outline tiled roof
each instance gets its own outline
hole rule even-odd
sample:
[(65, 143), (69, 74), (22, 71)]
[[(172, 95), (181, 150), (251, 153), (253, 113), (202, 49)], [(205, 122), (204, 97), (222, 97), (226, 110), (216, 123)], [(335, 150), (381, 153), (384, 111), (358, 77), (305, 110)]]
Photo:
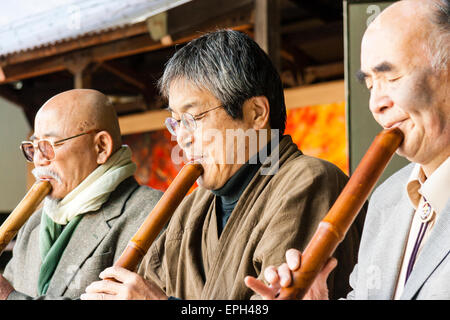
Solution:
[(37, 48), (44, 47), (90, 35), (126, 27), (145, 20), (150, 17), (192, 0), (53, 0), (49, 1), (27, 0), (2, 1), (0, 3), (0, 57)]

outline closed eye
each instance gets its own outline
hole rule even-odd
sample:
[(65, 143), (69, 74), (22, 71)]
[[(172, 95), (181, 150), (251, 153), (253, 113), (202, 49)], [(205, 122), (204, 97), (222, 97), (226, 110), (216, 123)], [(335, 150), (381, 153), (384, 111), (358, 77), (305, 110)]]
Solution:
[(198, 120), (204, 119), (203, 118), (207, 115), (205, 114), (197, 116), (195, 116), (194, 119), (195, 120), (197, 121)]
[(396, 77), (388, 79), (389, 82), (394, 82), (400, 79), (402, 77), (398, 76), (400, 77)]
[(181, 121), (181, 119), (179, 119), (175, 118), (173, 114), (172, 113), (171, 118), (177, 122), (179, 124)]

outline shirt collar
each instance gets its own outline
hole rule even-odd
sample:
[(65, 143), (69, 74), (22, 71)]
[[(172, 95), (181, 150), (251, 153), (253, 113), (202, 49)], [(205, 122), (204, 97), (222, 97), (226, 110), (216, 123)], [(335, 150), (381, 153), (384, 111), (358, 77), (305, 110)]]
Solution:
[(430, 204), (434, 211), (438, 214), (443, 211), (450, 196), (450, 189), (448, 185), (450, 178), (450, 158), (447, 158), (432, 174), (431, 176), (427, 178), (420, 164), (416, 164), (411, 174), (407, 184), (407, 192), (410, 200), (416, 210), (421, 198), (423, 195)]

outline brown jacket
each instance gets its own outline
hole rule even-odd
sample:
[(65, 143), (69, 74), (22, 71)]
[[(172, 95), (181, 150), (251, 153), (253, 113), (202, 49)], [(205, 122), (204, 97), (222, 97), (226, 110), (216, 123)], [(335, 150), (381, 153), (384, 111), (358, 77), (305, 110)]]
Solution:
[[(285, 251), (290, 248), (297, 248), (303, 250), (314, 233), (321, 219), (328, 211), (347, 181), (346, 175), (331, 163), (304, 155), (298, 149), (289, 136), (285, 136), (280, 143), (279, 170), (275, 175), (262, 175), (257, 173), (244, 191), (219, 238), (217, 232), (216, 209), (216, 196), (208, 190), (200, 187), (184, 200), (174, 214), (167, 229), (152, 246), (140, 266), (139, 273), (156, 282), (168, 295), (184, 299), (252, 299), (252, 291), (244, 285), (244, 276), (251, 275), (263, 278), (262, 271), (270, 265), (278, 265), (285, 261)], [(348, 277), (356, 261), (361, 228), (354, 225), (337, 251), (338, 264), (337, 269), (329, 279), (330, 298), (344, 297), (349, 290)]]

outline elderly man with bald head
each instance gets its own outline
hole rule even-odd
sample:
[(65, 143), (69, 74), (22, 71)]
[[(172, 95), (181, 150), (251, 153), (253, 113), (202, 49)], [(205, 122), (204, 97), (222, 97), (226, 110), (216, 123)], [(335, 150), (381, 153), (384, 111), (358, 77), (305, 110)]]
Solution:
[(34, 163), (33, 173), (37, 178), (49, 180), (53, 190), (45, 199), (42, 208), (36, 212), (19, 232), (12, 257), (0, 279), (0, 298), (17, 299), (43, 298), (50, 299), (63, 298), (77, 299), (84, 291), (87, 285), (98, 278), (100, 271), (109, 266), (119, 257), (130, 239), (161, 196), (161, 192), (138, 184), (133, 177), (136, 167), (131, 160), (131, 151), (128, 146), (122, 144), (117, 114), (106, 96), (96, 90), (76, 89), (58, 94), (45, 103), (38, 112), (35, 119), (34, 132), (29, 141), (22, 142), (22, 150), (27, 160)]
[[(361, 55), (361, 69), (358, 73), (358, 78), (365, 83), (370, 91), (369, 107), (375, 119), (383, 128), (398, 127), (404, 134), (405, 138), (397, 153), (413, 162), (392, 176), (375, 191), (371, 199), (363, 231), (357, 264), (350, 277), (350, 284), (353, 289), (348, 296), (349, 299), (450, 299), (450, 92), (450, 0), (403, 0), (392, 5), (384, 11), (370, 24), (363, 37)], [(265, 269), (265, 278), (272, 286), (268, 286), (251, 277), (246, 278), (246, 284), (266, 298), (275, 298), (281, 286), (289, 286), (292, 280), (291, 270), (295, 270), (301, 265), (301, 254), (293, 249), (286, 252), (287, 263)], [(329, 272), (337, 263), (331, 258), (305, 297), (312, 299), (323, 299), (329, 297), (325, 281)]]

